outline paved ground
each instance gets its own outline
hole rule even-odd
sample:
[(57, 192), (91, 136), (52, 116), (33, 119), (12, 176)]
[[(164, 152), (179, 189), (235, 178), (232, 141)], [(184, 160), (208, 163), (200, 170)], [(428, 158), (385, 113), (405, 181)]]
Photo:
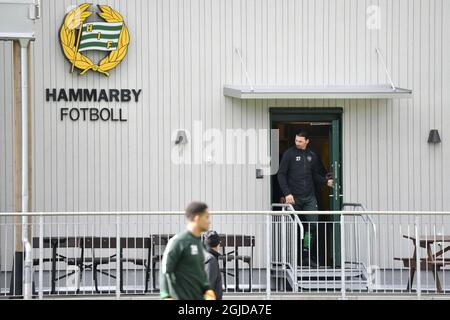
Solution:
[[(407, 270), (383, 270), (378, 274), (374, 288), (376, 295), (367, 293), (367, 289), (355, 290), (353, 294), (349, 293), (348, 297), (352, 299), (371, 299), (379, 297), (386, 299), (395, 298), (416, 299), (416, 279), (411, 292), (405, 292), (409, 274)], [(334, 283), (339, 284), (339, 288), (331, 289), (327, 293), (309, 289), (306, 280), (300, 294), (294, 294), (285, 291), (284, 285), (276, 287), (272, 282), (272, 288), (280, 292), (271, 295), (271, 299), (320, 299), (324, 298), (331, 299), (340, 299), (340, 280), (335, 278)], [(101, 297), (95, 294), (91, 272), (86, 271), (81, 286), (81, 297), (77, 294), (76, 298), (85, 298), (106, 299), (115, 298), (115, 279), (103, 275), (99, 277), (99, 288), (105, 296)], [(253, 276), (253, 293), (243, 292), (234, 294), (234, 278), (229, 278), (227, 293), (225, 292), (226, 298), (245, 300), (251, 298), (266, 300), (265, 272), (259, 271)], [(440, 271), (439, 275), (445, 294), (436, 295), (436, 291), (432, 272), (421, 272), (422, 296), (426, 298), (435, 297), (440, 299), (444, 296), (450, 300), (450, 270)], [(140, 272), (127, 272), (124, 284), (125, 291), (135, 295), (125, 295), (122, 299), (158, 299), (158, 293), (143, 295), (144, 274)], [(75, 287), (68, 287), (65, 279), (58, 281), (57, 291), (60, 296), (55, 298), (70, 298), (75, 296)], [(10, 273), (0, 273), (0, 296), (6, 296), (9, 291)], [(50, 289), (50, 273), (45, 271), (43, 281), (46, 298)], [(359, 279), (362, 288), (366, 286), (366, 280)], [(34, 282), (38, 283), (38, 273), (34, 272)], [(357, 289), (350, 284), (347, 284), (347, 289)], [(248, 276), (241, 281), (248, 284)], [(313, 285), (316, 283), (312, 278), (309, 283)], [(240, 287), (249, 288), (247, 284)], [(331, 283), (333, 279), (327, 281)]]

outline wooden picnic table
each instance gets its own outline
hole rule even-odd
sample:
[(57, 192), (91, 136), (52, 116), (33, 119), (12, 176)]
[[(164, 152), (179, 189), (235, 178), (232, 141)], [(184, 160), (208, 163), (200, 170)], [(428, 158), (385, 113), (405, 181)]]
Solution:
[[(415, 237), (408, 235), (403, 235), (404, 239), (409, 239), (413, 242), (414, 248), (413, 256), (410, 258), (395, 258), (393, 259), (403, 261), (405, 267), (410, 268), (407, 290), (409, 291), (412, 285), (417, 266), (417, 241), (420, 247), (426, 249), (427, 253), (426, 258), (420, 258), (420, 262), (419, 262), (421, 270), (431, 270), (436, 284), (437, 291), (441, 293), (443, 292), (438, 273), (443, 266), (450, 265), (450, 258), (444, 258), (444, 254), (450, 249), (450, 235), (440, 235), (420, 236), (418, 242)], [(432, 245), (435, 243), (449, 243), (449, 244), (439, 251), (433, 254)]]
[[(83, 268), (92, 268), (94, 264), (105, 263), (112, 261), (119, 261), (118, 267), (121, 275), (120, 280), (120, 290), (123, 291), (123, 249), (147, 249), (150, 253), (151, 238), (147, 237), (120, 237), (120, 256), (118, 259), (115, 255), (106, 257), (85, 257), (85, 249), (114, 249), (117, 245), (117, 237), (111, 237), (80, 236), (76, 237), (71, 236), (67, 237), (59, 236), (54, 237), (42, 237), (42, 249), (52, 249), (51, 258), (44, 258), (42, 262), (51, 262), (51, 294), (56, 294), (56, 282), (67, 276), (66, 274), (58, 278), (56, 276), (57, 272), (56, 267), (57, 262), (63, 262), (81, 267), (81, 272)], [(81, 248), (81, 256), (78, 258), (70, 258), (58, 253), (58, 249), (67, 249), (70, 248)], [(40, 249), (40, 237), (34, 237), (32, 242), (34, 249)], [(95, 267), (94, 270), (94, 279), (97, 292), (97, 277)], [(34, 259), (33, 265), (38, 265), (40, 259)], [(101, 273), (116, 278), (108, 273), (98, 270)], [(141, 259), (125, 259), (128, 261), (143, 260)]]
[[(223, 282), (226, 289), (227, 287), (227, 275), (231, 275), (227, 271), (227, 262), (234, 260), (234, 276), (236, 280), (236, 285), (235, 290), (239, 292), (239, 272), (238, 261), (241, 260), (249, 264), (249, 290), (251, 293), (252, 283), (252, 274), (253, 252), (255, 245), (255, 236), (251, 235), (221, 234), (219, 234), (221, 247), (222, 247), (222, 254), (219, 258), (222, 262), (224, 275)], [(176, 234), (155, 234), (151, 236), (151, 242), (153, 246), (158, 245), (167, 245), (168, 241)], [(251, 247), (251, 256), (243, 256), (239, 254), (239, 247)], [(154, 256), (156, 257), (152, 260), (154, 265), (162, 259), (162, 254)], [(226, 247), (231, 247), (235, 249), (230, 252), (226, 252)], [(153, 276), (153, 287), (155, 287), (155, 276)], [(155, 271), (155, 265), (151, 268)], [(152, 251), (154, 254), (155, 250), (153, 247)]]
[[(51, 249), (51, 257), (42, 259), (42, 262), (51, 262), (51, 294), (56, 294), (56, 282), (68, 275), (64, 273), (61, 277), (57, 278), (57, 262), (63, 262), (70, 265), (78, 265), (81, 271), (84, 269), (93, 269), (94, 273), (94, 281), (98, 292), (96, 271), (114, 278), (116, 277), (104, 271), (95, 269), (95, 265), (112, 262), (118, 262), (117, 269), (121, 275), (120, 280), (120, 290), (123, 291), (123, 262), (130, 262), (145, 266), (146, 279), (145, 280), (145, 292), (147, 292), (150, 272), (153, 267), (153, 290), (155, 286), (155, 264), (161, 261), (162, 255), (155, 255), (155, 246), (165, 246), (174, 234), (153, 234), (148, 237), (120, 237), (120, 257), (113, 256), (85, 257), (85, 249), (114, 249), (117, 245), (117, 237), (111, 237), (81, 236), (76, 237), (72, 236), (65, 236), (44, 237), (41, 239), (35, 236), (32, 241), (35, 250), (40, 248), (40, 240), (42, 240), (42, 249)], [(255, 236), (244, 235), (220, 234), (220, 238), (223, 252), (223, 266), (226, 273), (226, 264), (232, 257), (235, 263), (236, 290), (239, 290), (239, 275), (238, 260), (243, 259), (249, 263), (249, 271), (250, 291), (251, 288), (253, 249), (255, 245)], [(146, 259), (123, 259), (123, 249), (147, 249)], [(81, 252), (80, 257), (73, 258), (64, 256), (57, 251), (69, 248), (80, 248)], [(248, 261), (245, 256), (240, 256), (238, 251), (240, 247), (251, 247), (252, 254)], [(234, 251), (226, 253), (225, 247), (233, 247)], [(34, 265), (39, 265), (39, 259), (34, 259)], [(226, 275), (223, 280), (226, 287)]]

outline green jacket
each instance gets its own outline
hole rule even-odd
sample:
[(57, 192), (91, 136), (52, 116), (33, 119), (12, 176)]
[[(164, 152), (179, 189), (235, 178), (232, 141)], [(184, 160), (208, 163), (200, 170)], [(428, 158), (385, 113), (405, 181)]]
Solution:
[(170, 297), (175, 299), (184, 300), (202, 300), (206, 290), (211, 289), (205, 270), (204, 263), (205, 259), (204, 252), (205, 248), (200, 238), (197, 238), (188, 231), (184, 231), (169, 240), (168, 244), (164, 252), (162, 261), (160, 277), (160, 295), (162, 299)]

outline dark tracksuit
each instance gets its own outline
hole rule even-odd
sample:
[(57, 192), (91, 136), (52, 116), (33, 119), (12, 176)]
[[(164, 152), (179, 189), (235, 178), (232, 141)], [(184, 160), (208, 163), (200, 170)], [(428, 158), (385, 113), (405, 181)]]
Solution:
[(181, 300), (203, 300), (204, 293), (211, 288), (205, 270), (204, 265), (205, 257), (204, 252), (205, 248), (201, 238), (197, 238), (188, 231), (184, 231), (169, 240), (168, 244), (164, 252), (161, 266), (160, 283), (160, 295), (162, 299), (170, 297)]
[(220, 254), (211, 248), (207, 248), (205, 255), (205, 269), (210, 285), (215, 292), (217, 300), (222, 300), (223, 293), (222, 282), (222, 278), (220, 272), (219, 264), (218, 259)]
[[(296, 211), (314, 211), (318, 210), (317, 204), (317, 200), (315, 196), (315, 186), (326, 184), (327, 180), (326, 176), (320, 174), (320, 160), (315, 153), (307, 149), (301, 150), (294, 146), (286, 151), (281, 161), (278, 176), (279, 184), (284, 196), (293, 195), (295, 202), (293, 206)], [(317, 244), (316, 223), (310, 223), (305, 225), (305, 236), (310, 238), (310, 244), (304, 246), (311, 249), (311, 256), (315, 258), (317, 253)], [(317, 222), (319, 216), (315, 215), (299, 215), (301, 222)]]

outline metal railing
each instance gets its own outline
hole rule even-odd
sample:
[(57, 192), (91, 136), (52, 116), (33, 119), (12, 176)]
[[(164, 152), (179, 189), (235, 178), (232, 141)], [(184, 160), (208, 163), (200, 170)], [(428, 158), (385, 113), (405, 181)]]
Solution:
[(367, 214), (354, 213), (358, 207), (363, 213), (367, 211), (364, 205), (357, 203), (343, 203), (342, 207), (345, 212), (347, 208), (352, 208), (351, 213), (347, 213), (349, 217), (351, 214), (354, 218), (353, 224), (353, 232), (355, 239), (354, 243), (353, 252), (361, 252), (361, 236), (360, 231), (358, 227), (358, 218), (361, 218), (366, 227), (365, 233), (366, 237), (365, 237), (367, 257), (366, 261), (352, 261), (348, 262), (348, 263), (361, 267), (362, 272), (364, 273), (364, 277), (368, 279), (368, 291), (371, 292), (373, 291), (369, 277), (372, 272), (372, 268), (373, 254), (376, 250), (375, 245), (376, 247), (377, 239), (376, 241), (377, 231), (376, 226), (371, 216)]
[[(31, 250), (31, 264), (33, 271), (32, 282), (32, 297), (38, 298), (64, 296), (84, 296), (107, 295), (119, 297), (123, 295), (157, 295), (159, 291), (159, 274), (161, 258), (168, 241), (175, 234), (185, 230), (185, 221), (184, 212), (140, 212), (136, 213), (124, 212), (88, 212), (84, 213), (0, 213), (0, 296), (5, 298), (25, 296), (25, 287), (17, 284), (24, 282), (25, 259), (22, 253), (23, 246), (17, 244), (17, 237), (25, 227), (29, 232), (29, 241)], [(219, 262), (223, 275), (224, 293), (269, 294), (278, 290), (271, 285), (272, 280), (271, 271), (267, 272), (267, 262), (271, 255), (270, 234), (271, 230), (267, 218), (279, 217), (284, 229), (293, 230), (294, 220), (289, 213), (258, 211), (254, 212), (211, 212), (211, 228), (221, 234), (221, 255)], [(295, 245), (290, 244), (283, 256), (292, 258), (295, 254)], [(291, 262), (291, 274), (295, 273), (296, 264)], [(23, 226), (23, 220), (29, 221)]]
[[(281, 286), (285, 289), (288, 284), (292, 289), (294, 293), (298, 291), (297, 275), (298, 273), (298, 260), (297, 239), (302, 240), (304, 239), (304, 229), (303, 225), (298, 217), (294, 212), (295, 211), (292, 205), (288, 204), (272, 204), (272, 209), (281, 209), (282, 212), (292, 212), (288, 215), (273, 216), (270, 222), (271, 226), (271, 232), (270, 230), (272, 252), (271, 250), (271, 258), (267, 265), (271, 266), (268, 273), (272, 274), (273, 272), (275, 279), (275, 284)], [(285, 283), (280, 283), (279, 278), (285, 281)], [(279, 291), (278, 286), (275, 291)]]
[[(275, 204), (273, 208), (283, 211), (211, 212), (211, 228), (221, 235), (221, 255), (219, 262), (223, 278), (224, 296), (237, 294), (271, 298), (275, 295), (301, 296), (306, 295), (321, 295), (343, 299), (359, 296), (399, 295), (414, 298), (433, 296), (450, 297), (450, 258), (446, 257), (450, 249), (450, 212), (370, 212), (366, 210), (335, 212), (294, 212), (292, 206)], [(88, 212), (84, 213), (0, 213), (0, 298), (25, 298), (113, 296), (146, 295), (157, 297), (159, 293), (159, 273), (161, 258), (168, 240), (175, 234), (185, 230), (184, 212)], [(21, 239), (23, 229), (29, 230), (27, 239)], [(314, 220), (304, 218), (311, 215), (316, 216)], [(351, 205), (353, 209), (362, 207)]]

